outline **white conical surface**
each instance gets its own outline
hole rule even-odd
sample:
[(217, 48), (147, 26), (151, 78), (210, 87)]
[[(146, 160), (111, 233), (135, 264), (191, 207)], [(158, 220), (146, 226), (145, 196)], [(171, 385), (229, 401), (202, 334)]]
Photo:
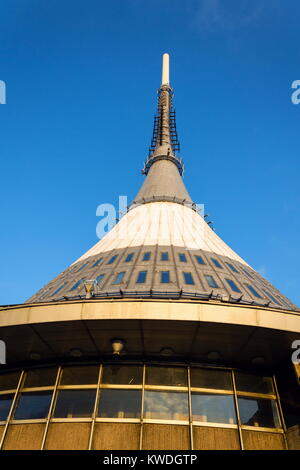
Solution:
[(76, 263), (95, 255), (109, 251), (130, 247), (151, 246), (155, 245), (180, 247), (190, 250), (202, 250), (230, 258), (246, 265), (248, 264), (240, 257), (213, 231), (199, 214), (194, 210), (184, 205), (168, 202), (155, 202), (147, 204), (143, 204), (129, 211), (111, 231), (101, 240), (76, 261)]

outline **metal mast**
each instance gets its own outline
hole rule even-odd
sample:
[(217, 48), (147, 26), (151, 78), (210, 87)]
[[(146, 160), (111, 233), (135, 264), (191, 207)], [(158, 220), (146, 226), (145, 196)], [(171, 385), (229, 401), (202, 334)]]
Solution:
[(172, 161), (177, 167), (181, 176), (183, 173), (183, 162), (176, 154), (180, 149), (180, 144), (178, 138), (176, 127), (176, 116), (172, 101), (174, 92), (170, 85), (169, 72), (169, 54), (165, 53), (162, 60), (162, 80), (161, 85), (158, 91), (158, 101), (157, 112), (154, 119), (154, 125), (152, 138), (147, 159), (146, 159), (142, 173), (147, 175), (150, 168), (155, 161), (164, 159)]

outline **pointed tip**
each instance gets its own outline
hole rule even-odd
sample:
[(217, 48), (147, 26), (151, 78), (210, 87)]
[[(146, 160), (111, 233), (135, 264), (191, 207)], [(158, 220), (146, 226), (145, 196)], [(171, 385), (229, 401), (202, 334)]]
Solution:
[(164, 53), (162, 57), (162, 81), (161, 85), (170, 85), (169, 72), (169, 55), (168, 53)]

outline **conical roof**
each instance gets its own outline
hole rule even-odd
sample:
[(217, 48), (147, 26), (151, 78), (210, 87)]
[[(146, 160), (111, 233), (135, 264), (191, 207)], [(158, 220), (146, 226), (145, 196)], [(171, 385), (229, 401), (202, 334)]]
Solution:
[(85, 298), (87, 287), (92, 286), (94, 298), (112, 297), (216, 299), (225, 302), (260, 305), (287, 310), (298, 310), (296, 306), (250, 266), (219, 237), (206, 222), (193, 202), (182, 180), (183, 164), (177, 154), (179, 143), (176, 129), (175, 114), (172, 103), (173, 91), (169, 85), (168, 54), (163, 55), (163, 79), (158, 95), (158, 107), (150, 150), (144, 166), (145, 181), (127, 212), (113, 229), (81, 257), (33, 296), (27, 302), (65, 301), (76, 298)]

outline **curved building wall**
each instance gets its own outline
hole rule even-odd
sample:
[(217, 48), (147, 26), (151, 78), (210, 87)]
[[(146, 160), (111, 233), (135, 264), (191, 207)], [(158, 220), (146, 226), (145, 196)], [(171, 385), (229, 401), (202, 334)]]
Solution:
[(275, 377), (213, 366), (128, 363), (116, 361), (112, 363), (93, 363), (82, 365), (68, 365), (34, 368), (0, 374), (0, 430), (2, 450), (15, 449), (134, 449), (162, 449), (166, 450), (207, 449), (286, 449), (283, 417)]

